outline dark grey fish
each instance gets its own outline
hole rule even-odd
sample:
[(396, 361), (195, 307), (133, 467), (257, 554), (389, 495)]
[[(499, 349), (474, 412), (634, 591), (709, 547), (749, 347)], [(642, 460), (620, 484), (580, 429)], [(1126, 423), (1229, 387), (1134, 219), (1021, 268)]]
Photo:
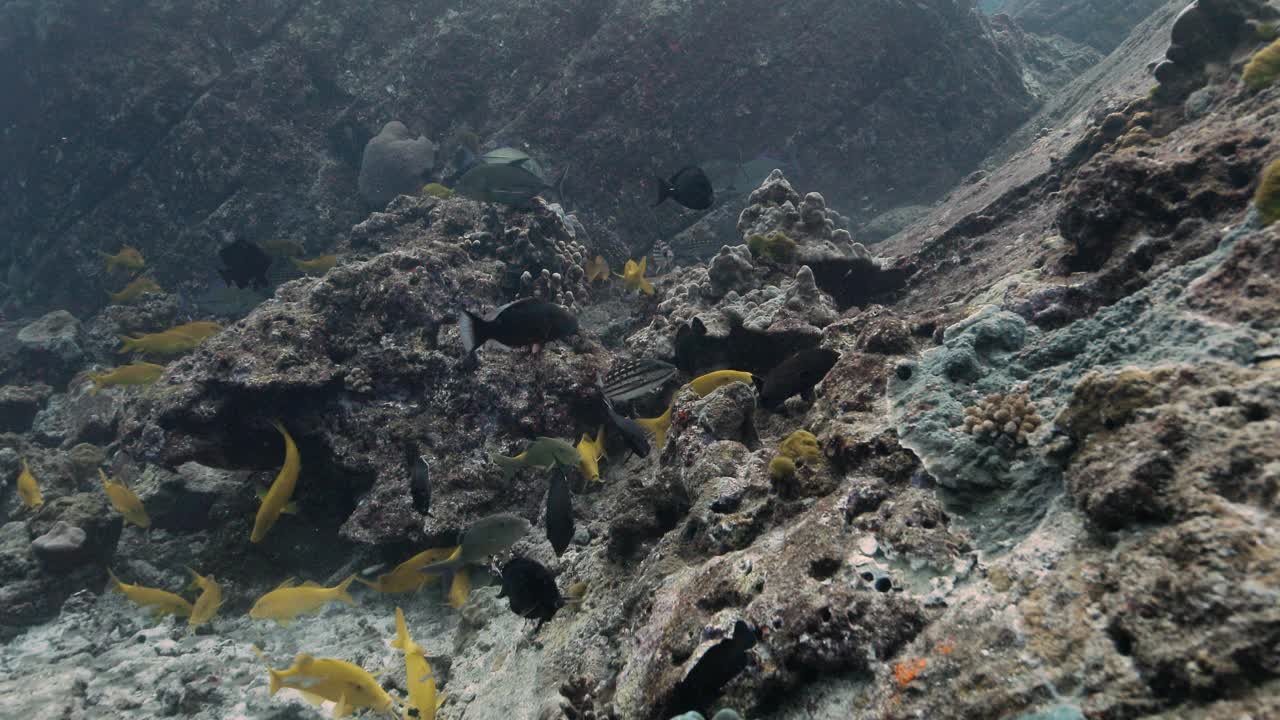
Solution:
[(258, 245), (250, 242), (241, 237), (219, 250), (219, 257), (225, 267), (219, 269), (219, 274), (228, 285), (234, 284), (238, 289), (251, 285), (259, 290), (269, 287), (268, 270), (272, 263), (272, 258)]
[(840, 354), (836, 351), (819, 348), (814, 348), (800, 351), (788, 358), (768, 373), (764, 379), (760, 392), (761, 404), (767, 408), (776, 408), (792, 395), (800, 394), (807, 399), (811, 399), (813, 387), (821, 381), (840, 358)]
[(686, 166), (677, 172), (669, 181), (657, 177), (658, 189), (658, 199), (655, 206), (660, 204), (669, 197), (687, 208), (698, 210), (704, 210), (710, 208), (714, 201), (714, 192), (710, 181), (704, 171), (695, 166)]
[(428, 462), (426, 456), (419, 455), (414, 461), (411, 476), (410, 488), (413, 506), (418, 513), (425, 515), (429, 514), (430, 504), (430, 483)]
[(646, 431), (634, 420), (617, 413), (609, 399), (602, 394), (601, 399), (604, 405), (609, 424), (623, 439), (628, 448), (641, 457), (647, 457), (650, 449)]
[(537, 620), (538, 627), (551, 618), (565, 604), (555, 581), (555, 577), (546, 567), (531, 559), (517, 557), (509, 561), (502, 569), (501, 578), (502, 588), (497, 597), (508, 597), (510, 609), (515, 613), (523, 617)]
[(483, 154), (474, 165), (460, 177), (454, 188), (455, 192), (470, 198), (487, 202), (496, 202), (521, 207), (527, 207), (534, 197), (548, 190), (555, 190), (560, 195), (567, 169), (554, 184), (548, 182), (545, 173), (537, 161), (522, 151), (514, 148), (500, 148)]
[(602, 383), (602, 389), (606, 397), (613, 402), (624, 402), (636, 399), (661, 389), (677, 370), (675, 366), (659, 360), (648, 358), (641, 358), (616, 363), (604, 377)]
[(557, 556), (561, 555), (568, 546), (574, 536), (574, 521), (572, 505), (572, 494), (565, 473), (558, 467), (552, 471), (546, 502), (545, 520), (547, 536)]
[(471, 354), (488, 340), (494, 340), (510, 347), (533, 346), (535, 351), (548, 342), (563, 339), (578, 333), (578, 319), (563, 306), (530, 298), (524, 298), (500, 307), (489, 320), (464, 310), (458, 320), (465, 352)]

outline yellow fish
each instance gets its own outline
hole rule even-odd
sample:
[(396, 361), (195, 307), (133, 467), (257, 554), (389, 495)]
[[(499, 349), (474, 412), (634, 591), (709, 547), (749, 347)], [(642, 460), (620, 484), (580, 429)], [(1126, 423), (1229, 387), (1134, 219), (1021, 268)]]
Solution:
[(368, 581), (357, 577), (357, 581), (380, 593), (395, 593), (414, 592), (439, 579), (439, 575), (423, 574), (420, 569), (431, 563), (447, 559), (457, 551), (457, 547), (433, 548), (421, 552), (400, 564), (390, 572), (382, 574), (374, 581)]
[(164, 332), (179, 335), (190, 338), (198, 342), (221, 331), (223, 328), (220, 324), (209, 321), (194, 321), (173, 327)]
[[(434, 720), (440, 702), (437, 696), (437, 689), (432, 670), (426, 659), (423, 649), (413, 641), (409, 635), (402, 610), (397, 606), (396, 612), (397, 638), (391, 642), (392, 647), (401, 649), (405, 656), (406, 678), (410, 706), (418, 710), (417, 717), (421, 720)], [(411, 716), (406, 712), (406, 720)]]
[(464, 566), (455, 571), (453, 577), (448, 595), (448, 604), (455, 609), (460, 609), (466, 602), (472, 587), (469, 570)]
[(21, 459), (22, 469), (17, 479), (17, 487), (19, 498), (28, 509), (34, 510), (40, 508), (44, 503), (40, 488), (25, 459)]
[(164, 291), (153, 279), (146, 277), (139, 277), (130, 282), (125, 288), (115, 293), (107, 292), (113, 304), (121, 304), (128, 303), (146, 293), (159, 293)]
[(650, 432), (654, 435), (657, 447), (660, 451), (665, 444), (666, 434), (671, 425), (672, 413), (672, 407), (670, 404), (665, 412), (660, 416), (653, 418), (637, 418), (635, 421), (642, 427)]
[(251, 535), (251, 542), (256, 543), (262, 541), (290, 503), (300, 471), (300, 457), (297, 447), (289, 433), (279, 420), (273, 420), (272, 424), (283, 436), (286, 450), (284, 464), (261, 503), (255, 518), (255, 523)]
[(610, 268), (606, 260), (601, 255), (597, 255), (593, 260), (588, 260), (584, 267), (586, 279), (589, 284), (598, 279), (607, 282), (610, 278)]
[(322, 274), (336, 266), (337, 262), (337, 257), (333, 254), (320, 256), (310, 260), (299, 259), (295, 258), (292, 261), (296, 268), (304, 272)]
[(212, 576), (202, 576), (192, 569), (187, 568), (194, 578), (190, 588), (200, 588), (202, 592), (195, 602), (189, 621), (189, 628), (194, 629), (210, 621), (217, 613), (222, 603), (222, 595), (220, 586)]
[(146, 334), (135, 338), (124, 336), (119, 337), (123, 344), (116, 352), (122, 354), (133, 352), (143, 352), (148, 354), (164, 356), (181, 354), (192, 349), (198, 345), (200, 340), (183, 334), (170, 331)]
[(90, 373), (89, 377), (92, 381), (94, 386), (90, 391), (90, 395), (96, 395), (103, 388), (122, 385), (147, 385), (153, 383), (160, 377), (164, 370), (164, 366), (145, 362), (135, 362), (129, 365), (113, 369), (105, 373)]
[(347, 590), (355, 578), (354, 574), (332, 588), (326, 588), (309, 581), (300, 586), (295, 586), (292, 578), (287, 579), (278, 587), (259, 598), (248, 614), (254, 619), (269, 619), (277, 621), (281, 626), (286, 626), (299, 615), (317, 612), (330, 602), (342, 602), (348, 605), (354, 605), (354, 600)]
[(117, 254), (111, 255), (104, 252), (98, 252), (105, 260), (105, 265), (107, 272), (113, 272), (116, 268), (121, 267), (132, 270), (141, 269), (145, 264), (142, 254), (135, 248), (125, 244)]
[(304, 254), (304, 248), (296, 241), (284, 239), (273, 239), (259, 243), (260, 247), (269, 254), (282, 257), (298, 257)]
[(652, 295), (656, 292), (653, 287), (644, 277), (647, 264), (647, 256), (642, 258), (638, 263), (634, 260), (627, 260), (623, 274), (618, 276), (623, 279), (624, 287), (628, 290), (637, 290), (647, 295)]
[(604, 429), (601, 425), (594, 441), (586, 434), (582, 435), (576, 447), (579, 457), (579, 466), (584, 476), (589, 480), (600, 480), (600, 474), (598, 462), (604, 455)]
[[(384, 714), (392, 714), (393, 700), (372, 675), (359, 666), (345, 661), (327, 658), (316, 658), (308, 654), (303, 653), (296, 656), (292, 666), (284, 670), (276, 670), (267, 665), (270, 678), (269, 695), (273, 695), (282, 688), (293, 689), (314, 705), (327, 700), (336, 703), (334, 717), (345, 717), (355, 709), (368, 708)], [(267, 662), (260, 649), (254, 646), (254, 650), (263, 661)]]
[(163, 590), (124, 583), (109, 569), (109, 576), (116, 588), (135, 604), (145, 607), (150, 605), (153, 609), (153, 615), (157, 617), (166, 614), (170, 614), (181, 617), (191, 616), (193, 606), (179, 595)]
[(139, 497), (128, 487), (121, 483), (111, 481), (100, 467), (98, 471), (103, 481), (105, 491), (113, 507), (123, 516), (126, 521), (144, 529), (149, 528), (151, 522)]
[(758, 381), (751, 373), (747, 372), (731, 370), (719, 370), (698, 377), (688, 383), (700, 397), (704, 397), (720, 387), (737, 382), (741, 382), (754, 387)]

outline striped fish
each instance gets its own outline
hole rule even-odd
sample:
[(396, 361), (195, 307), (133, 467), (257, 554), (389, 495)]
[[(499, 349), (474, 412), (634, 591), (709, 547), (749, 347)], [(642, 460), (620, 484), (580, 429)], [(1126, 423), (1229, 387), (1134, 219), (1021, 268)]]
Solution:
[(643, 358), (623, 361), (614, 365), (603, 379), (601, 386), (606, 397), (613, 402), (625, 402), (642, 397), (661, 388), (676, 372), (675, 366), (655, 359)]

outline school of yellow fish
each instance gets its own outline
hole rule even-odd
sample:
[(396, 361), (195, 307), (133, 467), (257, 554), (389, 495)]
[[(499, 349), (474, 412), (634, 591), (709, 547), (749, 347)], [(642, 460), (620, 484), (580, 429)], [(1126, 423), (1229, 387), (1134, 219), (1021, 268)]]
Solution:
[[(272, 620), (285, 627), (302, 615), (315, 614), (333, 602), (355, 604), (349, 589), (356, 580), (376, 592), (387, 594), (417, 592), (437, 582), (442, 574), (423, 570), (428, 565), (456, 561), (446, 599), (450, 607), (462, 608), (472, 588), (470, 568), (461, 558), (462, 546), (425, 549), (372, 581), (351, 575), (333, 587), (287, 579), (259, 598), (248, 612), (249, 618)], [(268, 666), (270, 696), (287, 687), (313, 703), (332, 702), (337, 718), (360, 708), (389, 713), (399, 705), (367, 671), (357, 665), (336, 659), (318, 658), (304, 653), (296, 656), (291, 666), (279, 671)], [(112, 585), (135, 605), (151, 609), (154, 616), (172, 615), (187, 618), (190, 630), (212, 623), (224, 601), (222, 589), (212, 575), (204, 576), (188, 567), (193, 580), (188, 590), (199, 590), (194, 602), (162, 589), (124, 583), (108, 568)], [(263, 542), (282, 515), (294, 511), (293, 497), (301, 474), (301, 454), (282, 421), (271, 421), (283, 439), (285, 454), (280, 470), (261, 498), (249, 539), (254, 544)], [(600, 481), (599, 461), (606, 458), (604, 426), (599, 427), (594, 438), (584, 433), (575, 448), (562, 440), (543, 438), (515, 458), (500, 458), (507, 475), (519, 467), (562, 464), (571, 453), (586, 480)], [(396, 608), (396, 635), (390, 644), (404, 653), (407, 680), (406, 719), (412, 709), (418, 718), (433, 718), (444, 697), (438, 697), (434, 677), (423, 649), (410, 638), (401, 608)], [(121, 354), (136, 352), (153, 357), (183, 354), (223, 328), (215, 323), (199, 321), (182, 324), (161, 332), (122, 338)], [(112, 479), (99, 467), (103, 489), (113, 509), (128, 523), (146, 531), (152, 525), (141, 498), (125, 483)], [(89, 373), (93, 395), (106, 387), (153, 384), (165, 371), (162, 365), (139, 361), (101, 373)], [(702, 396), (733, 382), (753, 383), (751, 373), (722, 369), (696, 378), (686, 385)], [(37, 510), (44, 504), (38, 481), (24, 458), (17, 482), (18, 495), (28, 510)], [(647, 259), (628, 260), (621, 278), (626, 290), (651, 295), (656, 291), (645, 277)], [(300, 249), (283, 244), (278, 250), (304, 272), (325, 272), (337, 264), (332, 254), (309, 260), (299, 259)], [(104, 254), (107, 271), (140, 270), (146, 265), (139, 250), (127, 246), (115, 255)], [(138, 276), (110, 298), (116, 303), (130, 302), (148, 292), (163, 292), (153, 279)], [(660, 417), (636, 419), (662, 449), (672, 421), (672, 404)], [(610, 279), (609, 264), (599, 255), (585, 266), (588, 282)], [(811, 453), (812, 435), (799, 432), (787, 440), (796, 454)], [(584, 582), (570, 588), (569, 603), (579, 605), (587, 589)], [(266, 662), (256, 645), (253, 650)]]

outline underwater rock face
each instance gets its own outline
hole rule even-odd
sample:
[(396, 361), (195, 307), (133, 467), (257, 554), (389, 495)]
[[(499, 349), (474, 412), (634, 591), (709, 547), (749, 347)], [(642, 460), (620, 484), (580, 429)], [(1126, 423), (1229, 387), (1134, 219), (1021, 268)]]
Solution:
[(19, 348), (16, 366), (8, 369), (10, 375), (32, 379), (46, 380), (57, 387), (63, 385), (82, 363), (85, 357), (83, 348), (80, 321), (68, 311), (62, 310), (52, 312), (21, 329), (16, 338)]
[[(91, 7), (34, 4), (8, 5), (0, 43), (0, 66), (39, 69), (5, 81), (13, 124), (0, 149), (12, 170), (0, 179), (0, 233), (20, 244), (15, 263), (24, 286), (23, 301), (80, 312), (99, 307), (116, 287), (103, 275), (98, 251), (135, 243), (166, 289), (204, 267), (203, 280), (213, 277), (216, 247), (229, 234), (260, 242), (281, 236), (325, 238), (341, 233), (366, 215), (358, 188), (363, 149), (391, 117), (401, 118), (426, 138), (442, 143), (462, 126), (475, 129), (485, 142), (511, 137), (553, 161), (552, 174), (572, 165), (569, 184), (576, 200), (609, 226), (594, 234), (648, 235), (652, 187), (637, 187), (637, 152), (670, 164), (717, 147), (758, 154), (802, 128), (791, 152), (830, 200), (870, 195), (885, 208), (934, 197), (963, 175), (1034, 107), (1017, 66), (999, 51), (981, 14), (954, 2), (833, 4), (811, 0), (787, 4), (750, 0), (727, 14), (720, 7), (585, 0), (534, 3), (513, 23), (505, 0), (452, 5), (413, 2), (368, 13), (365, 8), (332, 0), (312, 4), (260, 3), (228, 20), (223, 9), (205, 5), (178, 10), (163, 2), (129, 4), (114, 0)], [(891, 39), (888, 52), (846, 39), (861, 34)], [(714, 65), (735, 68), (731, 82), (704, 70)], [(666, 217), (679, 227), (683, 212), (663, 208)], [(880, 180), (890, 171), (899, 176), (893, 191)], [(664, 122), (637, 125), (634, 118), (660, 116)], [(796, 18), (807, 18), (798, 36)]]
[(1057, 34), (1090, 46), (1104, 53), (1110, 52), (1128, 36), (1129, 32), (1154, 10), (1165, 5), (1168, 0), (1133, 0), (1123, 3), (1096, 3), (1089, 0), (1005, 0), (995, 10), (1009, 15), (1024, 28), (1032, 32), (1047, 35)]
[(64, 571), (86, 561), (89, 555), (86, 551), (87, 534), (83, 529), (72, 526), (63, 521), (59, 520), (45, 533), (32, 541), (31, 546), (33, 553), (45, 568), (55, 572)]

